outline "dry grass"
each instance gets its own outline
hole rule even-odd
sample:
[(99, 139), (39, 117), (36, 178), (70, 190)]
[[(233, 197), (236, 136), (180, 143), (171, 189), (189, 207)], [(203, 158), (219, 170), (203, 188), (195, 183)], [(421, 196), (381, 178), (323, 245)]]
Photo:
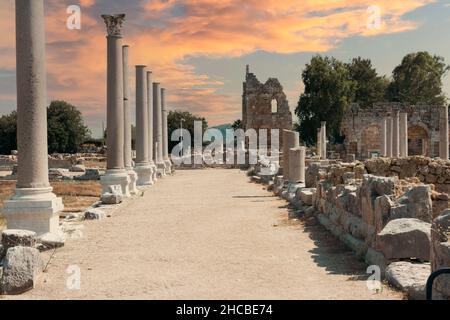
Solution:
[[(52, 182), (53, 192), (58, 196), (62, 197), (65, 208), (64, 211), (67, 212), (81, 211), (96, 202), (99, 198), (101, 194), (101, 186), (99, 182), (95, 181), (82, 181), (78, 182), (66, 181), (64, 182)], [(3, 202), (11, 196), (15, 187), (16, 181), (0, 181), (0, 211), (3, 206)], [(4, 220), (0, 219), (0, 230), (4, 225)]]
[(93, 168), (106, 169), (106, 161), (93, 161), (87, 160), (89, 161), (85, 161), (84, 164), (86, 168)]

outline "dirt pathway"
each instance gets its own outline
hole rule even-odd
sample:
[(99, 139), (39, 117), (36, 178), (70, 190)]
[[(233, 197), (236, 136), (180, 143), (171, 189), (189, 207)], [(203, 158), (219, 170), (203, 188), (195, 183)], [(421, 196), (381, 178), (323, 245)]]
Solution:
[[(365, 266), (313, 221), (289, 221), (287, 204), (264, 190), (262, 186), (250, 183), (243, 172), (236, 170), (212, 170), (178, 171), (176, 175), (159, 181), (157, 185), (148, 190), (143, 197), (123, 204), (122, 209), (106, 220), (85, 223), (84, 238), (77, 240), (70, 240), (65, 247), (58, 250), (36, 289), (20, 297), (36, 299), (258, 299), (399, 299), (401, 295), (386, 288), (378, 294), (368, 290), (366, 286)], [(78, 265), (81, 271), (81, 290), (68, 290), (66, 286), (68, 265)]]

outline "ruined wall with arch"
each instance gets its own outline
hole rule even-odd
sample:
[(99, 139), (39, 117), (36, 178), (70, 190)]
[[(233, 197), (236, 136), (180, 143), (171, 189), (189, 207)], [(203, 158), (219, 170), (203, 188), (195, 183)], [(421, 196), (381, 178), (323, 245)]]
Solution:
[(268, 129), (268, 146), (272, 145), (270, 139), (271, 133), (271, 129), (278, 129), (280, 133), (280, 148), (282, 148), (282, 129), (291, 130), (293, 126), (292, 115), (290, 111), (287, 98), (279, 81), (275, 78), (269, 78), (264, 84), (260, 82), (254, 74), (249, 72), (249, 68), (247, 65), (246, 78), (243, 85), (242, 108), (242, 120), (245, 130), (254, 129), (258, 132), (261, 129)]
[(366, 159), (371, 157), (381, 151), (381, 139), (380, 135), (381, 123), (383, 117), (390, 116), (394, 110), (398, 110), (403, 113), (408, 113), (408, 151), (410, 155), (422, 155), (430, 157), (438, 157), (439, 149), (439, 106), (427, 105), (413, 105), (394, 103), (378, 103), (368, 107), (364, 107), (354, 104), (344, 114), (341, 131), (345, 138), (345, 149), (347, 154), (354, 154), (360, 159)]

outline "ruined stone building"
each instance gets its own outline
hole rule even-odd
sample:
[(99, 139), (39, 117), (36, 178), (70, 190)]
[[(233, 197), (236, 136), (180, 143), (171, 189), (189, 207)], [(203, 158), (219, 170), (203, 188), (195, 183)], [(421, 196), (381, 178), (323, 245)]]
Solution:
[(347, 154), (355, 154), (358, 158), (363, 159), (369, 158), (376, 154), (380, 154), (381, 148), (381, 121), (383, 117), (390, 116), (393, 110), (397, 110), (408, 114), (408, 155), (422, 155), (430, 157), (435, 157), (439, 156), (439, 106), (425, 105), (410, 105), (394, 103), (378, 103), (368, 107), (364, 107), (354, 104), (344, 115), (341, 132), (345, 137), (345, 148)]
[(293, 125), (292, 120), (292, 116), (286, 96), (280, 83), (276, 78), (270, 78), (263, 84), (258, 80), (254, 74), (249, 72), (249, 67), (247, 64), (246, 71), (246, 78), (243, 84), (242, 107), (242, 121), (245, 130), (254, 129), (258, 132), (261, 129), (267, 129), (268, 133), (268, 147), (272, 146), (270, 139), (272, 129), (278, 129), (280, 138), (280, 151), (282, 147), (282, 132), (284, 129), (291, 130)]

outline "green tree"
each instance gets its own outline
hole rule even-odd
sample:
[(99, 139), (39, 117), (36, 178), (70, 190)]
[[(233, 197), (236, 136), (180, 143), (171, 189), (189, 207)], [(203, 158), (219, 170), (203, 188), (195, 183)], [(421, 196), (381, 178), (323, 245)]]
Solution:
[(192, 138), (191, 141), (191, 147), (195, 146), (194, 145), (194, 121), (202, 121), (202, 131), (203, 129), (202, 136), (209, 126), (205, 118), (194, 115), (192, 113), (184, 111), (169, 111), (168, 118), (168, 124), (169, 154), (175, 145), (176, 146), (179, 142), (172, 142), (171, 139), (172, 132), (176, 130), (181, 128), (181, 123), (183, 128), (183, 129), (187, 129), (190, 133)]
[(244, 129), (244, 126), (241, 120), (239, 119), (237, 120), (235, 120), (231, 126), (234, 130), (243, 129)]
[(301, 95), (295, 112), (299, 119), (299, 131), (302, 140), (310, 145), (316, 142), (317, 136), (317, 130), (320, 126), (320, 121), (327, 121), (327, 135), (334, 141), (339, 141), (340, 137), (340, 127), (343, 114), (354, 99), (356, 83), (351, 78), (349, 71), (345, 64), (333, 58), (327, 57), (323, 57), (318, 55), (313, 57), (311, 61), (306, 67), (302, 74), (303, 82), (305, 86), (305, 92)]
[(444, 58), (436, 55), (432, 55), (427, 52), (419, 52), (406, 55), (403, 59), (400, 65), (395, 68), (393, 72), (393, 80), (388, 90), (390, 101), (414, 104), (420, 104), (443, 105), (447, 103), (447, 99), (442, 89), (442, 80), (450, 68), (445, 63)]
[(49, 153), (74, 153), (78, 152), (80, 146), (86, 139), (90, 137), (90, 131), (84, 124), (81, 112), (74, 106), (64, 101), (52, 101), (47, 110), (48, 124), (48, 143)]
[(11, 114), (0, 117), (0, 154), (10, 154), (11, 150), (17, 150), (17, 115), (15, 110)]
[(346, 65), (349, 71), (350, 78), (355, 81), (355, 93), (353, 102), (356, 102), (363, 106), (369, 106), (377, 102), (385, 101), (386, 97), (387, 89), (389, 85), (389, 80), (385, 77), (378, 76), (376, 69), (372, 67), (371, 59), (363, 59), (360, 57), (354, 59)]

